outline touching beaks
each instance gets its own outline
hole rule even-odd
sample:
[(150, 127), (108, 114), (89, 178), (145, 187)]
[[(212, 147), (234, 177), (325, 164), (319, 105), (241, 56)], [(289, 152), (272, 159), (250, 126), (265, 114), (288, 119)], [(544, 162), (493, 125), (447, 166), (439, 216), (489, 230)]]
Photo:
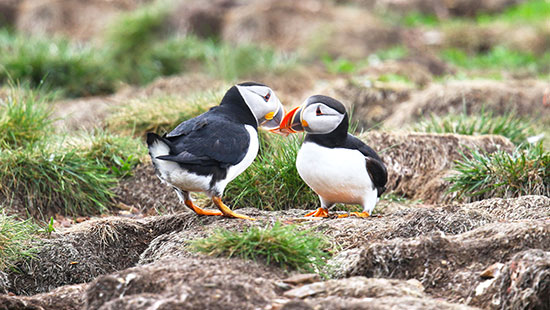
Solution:
[(304, 127), (308, 126), (307, 122), (301, 118), (301, 114), (303, 107), (299, 106), (291, 110), (285, 115), (280, 124), (279, 128), (275, 129), (276, 130), (271, 132), (273, 132), (285, 135), (304, 131)]

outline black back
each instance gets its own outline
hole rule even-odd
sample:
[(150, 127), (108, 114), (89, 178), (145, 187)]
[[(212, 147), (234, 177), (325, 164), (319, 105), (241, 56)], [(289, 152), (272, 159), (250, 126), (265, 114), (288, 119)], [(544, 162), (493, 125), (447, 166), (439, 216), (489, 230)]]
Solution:
[(177, 162), (183, 168), (191, 172), (201, 175), (213, 175), (212, 184), (226, 177), (228, 168), (239, 163), (245, 156), (248, 150), (250, 142), (250, 136), (244, 125), (250, 125), (257, 130), (257, 121), (234, 85), (224, 96), (219, 106), (211, 108), (208, 112), (183, 122), (177, 126), (174, 130), (162, 137), (163, 141), (170, 147), (170, 155), (160, 156), (156, 158)]

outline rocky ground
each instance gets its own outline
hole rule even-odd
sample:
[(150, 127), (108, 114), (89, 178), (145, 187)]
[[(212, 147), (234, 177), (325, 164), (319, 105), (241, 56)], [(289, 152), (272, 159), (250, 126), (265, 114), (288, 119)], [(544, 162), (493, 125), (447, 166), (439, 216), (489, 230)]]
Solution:
[[(59, 227), (49, 238), (43, 239), (35, 259), (19, 263), (17, 271), (0, 272), (0, 309), (286, 309), (550, 309), (550, 197), (526, 196), (507, 199), (496, 198), (468, 203), (458, 201), (446, 191), (455, 162), (472, 149), (513, 152), (515, 146), (503, 136), (412, 133), (405, 127), (429, 113), (440, 115), (463, 111), (473, 115), (486, 108), (498, 115), (511, 110), (523, 117), (550, 119), (550, 105), (542, 105), (543, 97), (549, 93), (550, 83), (532, 76), (522, 79), (445, 81), (439, 77), (456, 70), (417, 45), (428, 33), (399, 27), (384, 27), (370, 10), (377, 9), (404, 12), (413, 8), (442, 17), (473, 15), (477, 12), (497, 12), (518, 1), (394, 1), (390, 0), (324, 1), (230, 1), (190, 1), (175, 10), (169, 25), (181, 32), (192, 32), (206, 36), (213, 31), (227, 42), (266, 42), (281, 50), (315, 53), (305, 41), (326, 33), (326, 39), (315, 44), (332, 55), (353, 58), (402, 42), (413, 51), (407, 59), (383, 62), (350, 76), (327, 73), (314, 66), (292, 70), (281, 75), (259, 74), (252, 78), (270, 85), (288, 107), (297, 105), (310, 94), (321, 93), (337, 97), (354, 109), (353, 119), (366, 129), (378, 127), (359, 136), (379, 152), (389, 171), (388, 191), (408, 201), (381, 200), (376, 215), (366, 219), (350, 218), (304, 219), (305, 210), (263, 211), (250, 206), (240, 206), (239, 212), (258, 219), (254, 222), (215, 217), (199, 217), (183, 208), (172, 190), (160, 184), (149, 162), (139, 166), (115, 190), (121, 215), (93, 218), (66, 228)], [(239, 230), (249, 226), (270, 227), (276, 220), (328, 236), (334, 252), (326, 268), (317, 274), (302, 274), (257, 262), (201, 255), (188, 251), (187, 244), (220, 228)], [(65, 34), (76, 40), (89, 40), (102, 30), (103, 21), (148, 1), (65, 1), (26, 1), (17, 4), (13, 1), (0, 1), (0, 20), (27, 32)], [(225, 82), (197, 72), (162, 78), (144, 87), (126, 86), (113, 95), (60, 101), (56, 106), (59, 128), (71, 130), (96, 127), (118, 106), (137, 98), (144, 100), (160, 95), (186, 96), (195, 91), (224, 86)], [(406, 85), (376, 81), (375, 76), (388, 73), (405, 74), (413, 83)], [(445, 32), (436, 44), (451, 44), (455, 34)], [(536, 46), (540, 43), (531, 36), (524, 37)], [(352, 19), (362, 21), (352, 26), (347, 21)], [(205, 19), (213, 27), (204, 28)]]

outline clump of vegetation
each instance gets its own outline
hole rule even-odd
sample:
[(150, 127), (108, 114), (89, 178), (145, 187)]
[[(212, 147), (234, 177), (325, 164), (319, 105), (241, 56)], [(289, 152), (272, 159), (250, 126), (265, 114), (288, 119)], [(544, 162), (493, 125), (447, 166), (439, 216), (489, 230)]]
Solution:
[(11, 88), (5, 98), (0, 100), (0, 126), (3, 134), (0, 139), (0, 197), (5, 207), (15, 206), (18, 211), (27, 212), (36, 217), (44, 219), (49, 215), (56, 213), (68, 215), (95, 214), (106, 209), (113, 195), (111, 188), (138, 163), (145, 152), (141, 143), (133, 138), (121, 137), (98, 130), (88, 135), (82, 134), (77, 138), (52, 133), (49, 97), (23, 89)]
[(544, 150), (542, 143), (527, 149), (518, 149), (512, 154), (503, 151), (499, 151), (491, 154), (486, 154), (476, 150), (472, 151), (471, 157), (465, 155), (456, 165), (455, 169), (457, 173), (448, 179), (452, 183), (449, 191), (457, 193), (458, 197), (462, 197), (472, 200), (479, 200), (497, 197), (508, 198), (526, 195), (539, 195), (550, 196), (550, 152)]
[(14, 150), (5, 149), (0, 152), (0, 194), (10, 203), (17, 203), (25, 207), (30, 214), (36, 217), (44, 219), (55, 213), (61, 213), (65, 215), (97, 214), (105, 210), (113, 195), (110, 188), (116, 184), (117, 180), (114, 176), (110, 175), (106, 167), (90, 160), (74, 150), (64, 150), (60, 151), (30, 146), (24, 149)]
[(39, 231), (39, 227), (30, 220), (21, 221), (12, 216), (6, 215), (2, 210), (0, 213), (0, 271), (3, 271), (14, 266), (16, 262), (32, 256), (35, 250), (35, 249), (31, 244), (35, 237)]
[(243, 232), (236, 232), (228, 230), (218, 230), (207, 238), (195, 240), (191, 245), (192, 250), (214, 256), (236, 257), (255, 260), (262, 259), (268, 264), (275, 264), (286, 269), (294, 269), (307, 272), (314, 272), (319, 270), (330, 256), (327, 250), (329, 246), (328, 242), (323, 238), (321, 234), (306, 230), (301, 230), (292, 225), (283, 225), (278, 221), (272, 228), (263, 228), (253, 227), (245, 228)]
[(534, 129), (528, 121), (516, 117), (509, 113), (499, 116), (495, 116), (491, 111), (483, 111), (477, 115), (469, 115), (465, 113), (457, 114), (452, 114), (442, 117), (431, 115), (429, 119), (426, 119), (414, 125), (413, 128), (415, 131), (436, 133), (453, 133), (467, 135), (479, 135), (488, 134), (501, 135), (511, 140), (515, 145), (519, 145), (527, 143), (527, 138), (535, 134)]
[(140, 140), (129, 137), (114, 134), (101, 130), (97, 130), (90, 133), (82, 134), (76, 139), (69, 144), (72, 149), (78, 150), (82, 157), (87, 158), (92, 161), (107, 168), (108, 172), (119, 178), (128, 175), (135, 166), (140, 163), (147, 152), (145, 146)]
[(181, 122), (199, 115), (205, 112), (211, 107), (219, 104), (226, 90), (221, 88), (218, 90), (212, 90), (194, 93), (185, 98), (168, 96), (153, 98), (132, 100), (127, 104), (121, 106), (112, 114), (106, 120), (107, 126), (110, 131), (126, 135), (133, 135), (139, 137), (143, 136), (148, 132), (154, 132), (161, 133), (168, 132), (175, 128)]
[(115, 77), (109, 67), (104, 62), (104, 53), (87, 47), (73, 45), (69, 41), (49, 38), (39, 38), (13, 34), (5, 30), (0, 30), (0, 82), (5, 82), (11, 80), (22, 82), (27, 82), (33, 87), (41, 85), (61, 90), (68, 96), (82, 96), (109, 93), (114, 90)]
[(318, 205), (319, 198), (300, 177), (296, 168), (296, 157), (303, 140), (303, 135), (292, 135), (285, 138), (280, 136), (261, 134), (261, 152), (250, 167), (229, 184), (226, 188), (224, 196), (227, 202), (237, 207), (253, 206), (260, 209), (269, 210), (281, 210), (293, 208), (312, 209)]
[(35, 142), (42, 139), (50, 133), (52, 129), (51, 110), (48, 102), (49, 96), (23, 88), (18, 89), (11, 87), (5, 97), (0, 97), (0, 133), (0, 147), (7, 148), (5, 147), (14, 148), (24, 146)]
[(443, 59), (457, 66), (468, 69), (495, 69), (497, 68), (510, 70), (519, 69), (527, 70), (538, 73), (544, 72), (548, 70), (548, 65), (550, 62), (550, 53), (546, 53), (541, 56), (537, 56), (531, 53), (513, 50), (502, 46), (495, 46), (486, 52), (472, 55), (460, 49), (453, 48), (445, 49), (441, 53)]
[(528, 1), (524, 1), (517, 5), (510, 7), (500, 14), (492, 15), (483, 14), (478, 16), (477, 19), (478, 23), (485, 23), (499, 21), (503, 21), (518, 24), (540, 22), (544, 22), (548, 21), (548, 16), (550, 16), (550, 6), (547, 0), (530, 0)]

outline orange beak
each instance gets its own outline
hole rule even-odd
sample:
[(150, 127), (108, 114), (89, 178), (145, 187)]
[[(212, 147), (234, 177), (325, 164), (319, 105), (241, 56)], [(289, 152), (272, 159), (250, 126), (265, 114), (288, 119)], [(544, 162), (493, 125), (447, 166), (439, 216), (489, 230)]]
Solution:
[(280, 124), (279, 128), (272, 130), (272, 132), (287, 136), (292, 133), (300, 132), (304, 130), (302, 122), (300, 119), (300, 113), (302, 106), (298, 106), (289, 111), (283, 118)]

